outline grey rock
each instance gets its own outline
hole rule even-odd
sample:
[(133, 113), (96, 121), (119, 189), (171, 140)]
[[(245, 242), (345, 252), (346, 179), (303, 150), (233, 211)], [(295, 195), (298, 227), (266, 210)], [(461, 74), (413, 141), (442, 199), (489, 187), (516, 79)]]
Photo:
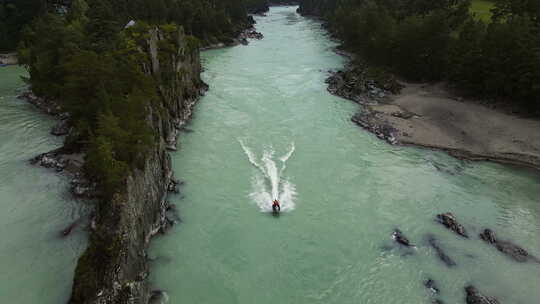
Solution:
[(437, 294), (440, 292), (440, 291), (435, 282), (433, 279), (426, 279), (428, 280), (424, 281), (424, 286), (432, 292), (432, 293)]
[(396, 228), (392, 234), (393, 239), (398, 243), (404, 246), (409, 247), (413, 246), (409, 240), (409, 239), (405, 237), (401, 230), (397, 229)]
[(465, 287), (466, 295), (466, 303), (469, 304), (500, 304), (500, 303), (497, 299), (485, 296), (478, 291), (474, 286), (470, 285)]
[(449, 213), (443, 213), (436, 216), (437, 221), (442, 224), (449, 229), (453, 231), (459, 235), (463, 237), (468, 238), (468, 235), (465, 229), (462, 225), (458, 223), (456, 218), (452, 213), (448, 212)]
[(528, 262), (526, 261), (540, 262), (538, 258), (534, 256), (529, 254), (526, 250), (519, 246), (509, 241), (499, 240), (496, 237), (494, 232), (490, 229), (486, 229), (478, 236), (483, 240), (489, 244), (493, 245), (498, 250), (518, 262)]

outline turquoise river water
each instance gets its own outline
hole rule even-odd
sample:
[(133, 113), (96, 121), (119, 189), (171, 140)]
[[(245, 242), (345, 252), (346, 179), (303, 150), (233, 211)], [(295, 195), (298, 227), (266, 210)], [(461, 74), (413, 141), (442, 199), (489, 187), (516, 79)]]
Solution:
[[(516, 263), (476, 237), (482, 228), (492, 228), (502, 239), (511, 239), (540, 257), (540, 177), (537, 173), (495, 164), (462, 162), (437, 151), (388, 145), (349, 121), (358, 107), (354, 103), (329, 95), (324, 82), (328, 70), (342, 67), (346, 60), (332, 52), (334, 45), (318, 22), (297, 15), (294, 7), (273, 7), (267, 17), (257, 17), (258, 29), (266, 37), (247, 46), (208, 51), (203, 54), (205, 70), (204, 79), (212, 86), (206, 97), (202, 98), (188, 127), (194, 132), (182, 134), (179, 152), (173, 154), (175, 174), (185, 182), (181, 194), (169, 198), (177, 205), (182, 222), (167, 235), (154, 239), (149, 253), (153, 259), (151, 281), (155, 287), (167, 291), (168, 303), (240, 304), (293, 303), (347, 304), (352, 303), (403, 304), (430, 303), (435, 298), (421, 283), (428, 278), (434, 279), (441, 290), (440, 298), (446, 303), (464, 303), (464, 285), (472, 283), (483, 293), (497, 297), (505, 304), (540, 303), (540, 264)], [(48, 135), (53, 120), (14, 97), (22, 84), (18, 76), (25, 73), (19, 67), (0, 68), (0, 228), (0, 303), (64, 303), (68, 297), (76, 259), (85, 245), (85, 231), (80, 227), (68, 238), (59, 238), (59, 232), (84, 212), (80, 202), (72, 201), (66, 193), (66, 179), (47, 170), (30, 166), (27, 159), (60, 145), (60, 140)], [(434, 221), (436, 213), (452, 211), (470, 232), (471, 239), (460, 238)], [(434, 234), (441, 245), (457, 264), (453, 269), (445, 266), (425, 242), (426, 234)], [(394, 245), (390, 233), (399, 227), (416, 246), (410, 253)], [(270, 200), (281, 199), (283, 212), (279, 217), (270, 216)]]
[[(427, 278), (436, 280), (445, 303), (464, 303), (464, 285), (472, 282), (484, 293), (498, 297), (504, 303), (540, 303), (540, 265), (515, 263), (477, 238), (481, 228), (490, 227), (503, 238), (511, 239), (540, 256), (540, 175), (489, 163), (463, 163), (440, 152), (388, 145), (350, 122), (357, 105), (328, 94), (324, 82), (328, 70), (342, 67), (345, 60), (331, 51), (335, 45), (317, 22), (299, 16), (293, 7), (273, 7), (267, 17), (257, 18), (257, 29), (266, 37), (249, 45), (205, 52), (203, 56), (205, 69), (204, 78), (212, 88), (198, 105), (189, 128), (194, 132), (182, 135), (180, 151), (173, 155), (175, 172), (185, 183), (181, 195), (170, 198), (178, 206), (182, 222), (167, 236), (154, 240), (150, 253), (155, 259), (152, 276), (153, 283), (168, 292), (169, 303), (255, 303), (259, 304), (274, 303), (376, 303), (380, 304), (429, 303), (432, 298), (421, 282)], [(469, 240), (462, 239), (433, 221), (436, 213), (453, 211), (474, 237)], [(440, 262), (424, 240), (427, 233), (434, 234), (458, 266), (450, 269)], [(397, 248), (384, 249), (392, 244), (391, 233), (397, 226), (418, 246), (411, 256)], [(270, 200), (279, 196), (285, 212), (278, 218), (270, 216)]]
[(78, 227), (71, 235), (65, 238), (60, 237), (62, 230), (81, 217), (85, 208), (83, 204), (72, 200), (67, 190), (68, 179), (58, 175), (47, 169), (30, 165), (29, 159), (41, 153), (49, 151), (61, 145), (63, 139), (54, 137), (48, 134), (55, 121), (24, 101), (16, 98), (23, 84), (20, 76), (27, 75), (21, 67), (0, 67), (0, 206), (1, 210), (0, 215), (0, 303), (5, 304), (66, 303), (69, 297), (76, 260), (86, 245), (86, 235), (82, 227)]

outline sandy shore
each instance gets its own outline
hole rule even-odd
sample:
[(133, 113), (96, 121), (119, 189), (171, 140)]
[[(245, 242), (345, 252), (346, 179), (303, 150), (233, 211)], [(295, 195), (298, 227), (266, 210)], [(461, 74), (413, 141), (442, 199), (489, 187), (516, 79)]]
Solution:
[(389, 140), (400, 144), (420, 146), (444, 150), (457, 157), (475, 160), (487, 160), (528, 166), (540, 169), (540, 120), (527, 119), (504, 113), (467, 100), (458, 99), (446, 90), (442, 84), (416, 84), (404, 83), (405, 87), (400, 94), (392, 97), (389, 103), (367, 106), (361, 115), (355, 115), (353, 121)]

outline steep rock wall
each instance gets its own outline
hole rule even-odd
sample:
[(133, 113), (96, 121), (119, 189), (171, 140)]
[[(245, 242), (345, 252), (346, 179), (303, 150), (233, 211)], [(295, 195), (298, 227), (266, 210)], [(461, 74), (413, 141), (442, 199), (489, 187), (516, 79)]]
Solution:
[[(76, 270), (70, 303), (148, 303), (152, 294), (148, 281), (149, 266), (146, 250), (151, 237), (168, 226), (165, 213), (168, 206), (167, 199), (167, 191), (173, 179), (170, 156), (166, 150), (174, 150), (178, 129), (191, 115), (193, 105), (206, 88), (200, 77), (201, 68), (198, 47), (194, 39), (185, 35), (182, 30), (171, 33), (155, 28), (150, 31), (147, 45), (141, 48), (141, 52), (148, 54), (148, 60), (143, 67), (145, 71), (153, 76), (156, 81), (161, 98), (157, 103), (149, 101), (147, 121), (155, 131), (157, 143), (152, 153), (148, 155), (143, 169), (135, 169), (128, 178), (125, 192), (116, 194), (112, 200), (100, 202), (96, 209), (96, 214), (91, 226), (92, 230), (88, 248), (79, 260)], [(175, 48), (167, 47), (167, 51), (161, 50), (165, 43)]]

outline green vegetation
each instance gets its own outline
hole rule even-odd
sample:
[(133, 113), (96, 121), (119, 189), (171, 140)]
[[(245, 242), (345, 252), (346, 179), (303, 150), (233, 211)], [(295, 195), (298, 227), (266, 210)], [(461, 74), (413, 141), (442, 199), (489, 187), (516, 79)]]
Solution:
[(540, 115), (540, 2), (533, 0), (494, 0), (493, 14), (489, 23), (480, 20), (471, 12), (471, 0), (452, 0), (438, 1), (416, 0), (339, 0), (335, 1), (323, 0), (304, 0), (300, 3), (304, 10), (313, 10), (323, 12), (330, 26), (345, 43), (347, 47), (372, 64), (386, 68), (410, 80), (423, 81), (449, 80), (453, 84), (471, 94), (491, 100), (500, 100), (522, 108), (531, 114)]
[[(134, 168), (143, 168), (146, 156), (155, 147), (156, 140), (147, 120), (149, 107), (158, 105), (163, 101), (154, 79), (144, 71), (144, 66), (148, 66), (147, 41), (150, 29), (158, 25), (165, 38), (158, 43), (160, 64), (169, 64), (173, 54), (178, 50), (178, 32), (184, 30), (208, 43), (230, 39), (249, 23), (244, 0), (219, 1), (215, 0), (97, 0), (49, 1), (44, 4), (40, 1), (29, 0), (13, 2), (9, 0), (0, 0), (0, 15), (5, 13), (7, 7), (9, 15), (14, 17), (3, 22), (18, 25), (13, 27), (17, 35), (4, 36), (6, 50), (10, 48), (18, 41), (19, 60), (29, 71), (29, 82), (37, 96), (58, 100), (70, 115), (74, 128), (66, 140), (66, 145), (88, 151), (84, 169), (89, 177), (99, 182), (105, 200), (111, 200), (115, 193), (122, 192), (126, 178)], [(186, 42), (193, 47), (199, 46), (198, 38), (188, 37)], [(158, 81), (163, 82), (177, 76), (162, 73)], [(136, 20), (136, 25), (123, 29), (129, 20)], [(33, 18), (32, 22), (23, 29), (19, 38), (18, 30)], [(262, 0), (250, 0), (253, 5)]]
[(95, 6), (88, 6), (84, 0), (75, 0), (71, 12), (65, 16), (48, 14), (37, 20), (25, 30), (19, 53), (21, 63), (28, 68), (30, 75), (30, 82), (36, 94), (48, 98), (60, 100), (75, 124), (76, 138), (69, 138), (73, 142), (85, 144), (88, 149), (86, 164), (87, 173), (100, 182), (104, 192), (108, 198), (119, 188), (131, 168), (142, 166), (145, 154), (151, 149), (154, 140), (151, 130), (145, 121), (148, 102), (157, 98), (152, 79), (143, 73), (140, 67), (144, 59), (133, 43), (132, 36), (139, 34), (132, 30), (119, 33), (115, 25), (112, 11), (105, 1), (97, 1)]
[(34, 0), (0, 0), (0, 52), (5, 52), (14, 50), (16, 48), (19, 38), (21, 29), (35, 18), (43, 10), (44, 6), (42, 1)]
[(491, 11), (495, 6), (493, 2), (488, 0), (473, 0), (471, 6), (471, 12), (475, 14), (479, 19), (487, 23), (489, 23), (491, 19), (492, 15)]

